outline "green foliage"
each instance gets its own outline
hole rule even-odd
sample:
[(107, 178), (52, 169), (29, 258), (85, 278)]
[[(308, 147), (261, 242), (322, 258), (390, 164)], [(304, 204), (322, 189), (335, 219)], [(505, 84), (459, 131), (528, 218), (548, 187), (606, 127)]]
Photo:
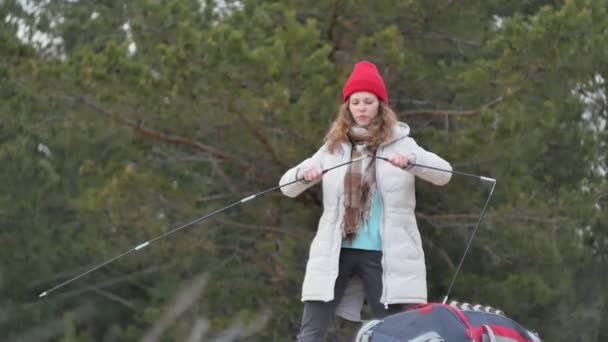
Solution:
[[(387, 84), (391, 106), (412, 128), (412, 135), (422, 146), (450, 160), (456, 169), (491, 176), (498, 180), (494, 197), (452, 294), (453, 298), (496, 306), (549, 341), (603, 341), (607, 338), (608, 297), (605, 293), (608, 261), (606, 107), (608, 64), (607, 2), (602, 0), (535, 1), (194, 1), (52, 1), (32, 1), (35, 12), (12, 0), (0, 4), (0, 161), (1, 207), (0, 224), (0, 330), (11, 340), (97, 341), (102, 340), (139, 340), (162, 326), (162, 341), (185, 341), (202, 321), (209, 324), (201, 338), (211, 339), (239, 325), (249, 340), (291, 341), (297, 332), (301, 313), (300, 288), (308, 250), (320, 213), (318, 188), (294, 201), (273, 192), (188, 228), (37, 300), (37, 294), (95, 265), (254, 192), (274, 186), (283, 172), (316, 150), (336, 114), (342, 84), (355, 62), (364, 58), (378, 63)], [(475, 181), (454, 176), (449, 186), (440, 189), (419, 181), (417, 214), (426, 250), (430, 300), (442, 299), (489, 188)], [(43, 47), (16, 38), (22, 24), (61, 40), (60, 48)], [(209, 275), (201, 294), (191, 295), (178, 316), (183, 287), (201, 274)], [(338, 321), (331, 340), (347, 341), (357, 326)]]

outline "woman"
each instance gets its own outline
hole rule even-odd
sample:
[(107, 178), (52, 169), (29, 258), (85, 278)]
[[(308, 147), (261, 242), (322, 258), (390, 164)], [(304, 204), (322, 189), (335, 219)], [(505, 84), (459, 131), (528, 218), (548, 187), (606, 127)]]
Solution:
[[(285, 173), (281, 179), (280, 185), (304, 177), (302, 181), (281, 188), (285, 196), (294, 197), (322, 180), (324, 210), (319, 223), (317, 232), (311, 244), (302, 291), (304, 310), (298, 341), (323, 341), (336, 313), (349, 320), (360, 321), (360, 311), (365, 298), (375, 318), (382, 318), (401, 309), (404, 304), (426, 303), (427, 297), (425, 261), (421, 241), (414, 214), (415, 204), (414, 175), (438, 185), (445, 185), (452, 174), (410, 165), (413, 161), (422, 165), (451, 170), (450, 164), (436, 155), (421, 148), (409, 135), (409, 128), (406, 124), (398, 122), (394, 113), (387, 105), (388, 98), (384, 82), (374, 64), (363, 61), (356, 64), (343, 89), (343, 104), (325, 139), (325, 144), (311, 157)], [(364, 158), (322, 175), (322, 170), (366, 155), (382, 157), (388, 159)]]

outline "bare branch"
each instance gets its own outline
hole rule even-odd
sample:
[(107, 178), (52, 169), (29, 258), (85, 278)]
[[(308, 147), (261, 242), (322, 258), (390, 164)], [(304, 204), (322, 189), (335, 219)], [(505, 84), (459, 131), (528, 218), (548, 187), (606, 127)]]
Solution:
[(334, 0), (332, 4), (332, 10), (329, 16), (329, 22), (328, 27), (326, 31), (327, 40), (332, 43), (330, 52), (328, 57), (330, 61), (335, 62), (335, 55), (338, 49), (337, 44), (334, 40), (334, 29), (337, 27), (339, 8), (340, 4), (340, 0)]
[[(518, 212), (511, 215), (507, 215), (498, 213), (487, 213), (484, 217), (484, 221), (489, 222), (496, 221), (501, 222), (505, 222), (506, 220), (510, 220), (514, 222), (534, 222), (548, 224), (552, 224), (556, 222), (566, 222), (572, 219), (566, 216), (558, 217), (554, 216), (548, 217), (541, 217), (543, 216), (536, 217), (524, 214), (526, 212)], [(479, 213), (465, 214), (453, 214), (433, 215), (417, 212), (416, 217), (432, 223), (439, 221), (449, 221), (452, 223), (467, 221), (471, 223), (475, 222), (479, 217)]]
[(482, 43), (478, 41), (466, 40), (458, 37), (454, 37), (444, 33), (438, 32), (429, 32), (430, 35), (433, 35), (441, 39), (444, 39), (455, 45), (456, 45), (459, 49), (461, 44), (466, 45), (475, 46), (473, 47), (478, 47), (482, 46)]
[(246, 338), (251, 336), (265, 328), (266, 324), (270, 321), (271, 314), (270, 310), (259, 314), (254, 321), (249, 323), (250, 324), (245, 324), (239, 320), (234, 323), (219, 336), (212, 341), (216, 342), (227, 342), (240, 341)]
[[(469, 220), (473, 220), (479, 217), (479, 214), (456, 214), (434, 215), (430, 215), (422, 213), (416, 213), (416, 217), (418, 217), (425, 220), (434, 221), (440, 220), (445, 221), (456, 221)], [(491, 219), (491, 215), (485, 215), (485, 219)]]
[[(202, 203), (210, 201), (228, 199), (228, 198), (232, 198), (236, 195), (238, 195), (239, 194), (228, 193), (224, 193), (222, 194), (218, 194), (205, 196), (197, 198), (196, 201), (198, 203)], [(240, 195), (245, 195), (246, 193), (241, 192)]]
[(206, 335), (206, 333), (209, 328), (209, 321), (203, 318), (200, 318), (196, 320), (188, 338), (187, 342), (203, 342), (202, 338)]
[(480, 110), (457, 111), (453, 110), (441, 110), (443, 109), (436, 110), (432, 110), (418, 110), (406, 111), (398, 113), (398, 117), (405, 117), (421, 115), (442, 116), (476, 116), (480, 114)]
[(212, 167), (215, 173), (218, 174), (223, 181), (226, 186), (231, 193), (234, 194), (238, 193), (238, 189), (235, 186), (231, 181), (230, 179), (218, 164), (218, 161), (214, 158), (210, 158)]
[(222, 224), (232, 226), (240, 229), (260, 231), (266, 231), (285, 234), (291, 235), (297, 238), (301, 238), (301, 235), (287, 230), (269, 226), (253, 225), (246, 224), (230, 220), (223, 218), (216, 218), (213, 220)]
[(275, 150), (271, 143), (267, 138), (253, 122), (240, 110), (230, 101), (229, 107), (232, 111), (238, 115), (241, 120), (249, 129), (253, 134), (261, 143), (264, 147), (266, 151), (270, 154), (273, 160), (282, 167), (284, 168), (288, 167), (287, 163), (281, 159)]
[(185, 145), (197, 150), (205, 152), (217, 158), (237, 164), (249, 170), (254, 168), (251, 164), (242, 160), (236, 159), (229, 154), (208, 145), (179, 136), (171, 135), (160, 132), (146, 127), (140, 122), (136, 122), (119, 116), (86, 96), (79, 96), (76, 100), (83, 103), (96, 110), (104, 114), (115, 121), (130, 127), (135, 131), (141, 134), (166, 143), (177, 145)]
[(519, 92), (521, 88), (511, 91), (510, 91), (508, 95), (502, 95), (491, 101), (487, 103), (481, 105), (479, 109), (469, 110), (456, 110), (438, 109), (434, 110), (430, 109), (426, 109), (406, 111), (398, 113), (398, 117), (407, 117), (420, 115), (441, 116), (462, 116), (466, 117), (475, 116), (479, 115), (484, 109), (490, 108), (503, 101), (507, 98), (514, 95), (515, 93)]
[(164, 332), (183, 314), (195, 303), (198, 301), (207, 282), (207, 274), (201, 274), (194, 279), (191, 284), (178, 293), (172, 306), (167, 310), (163, 316), (154, 326), (142, 339), (143, 342), (152, 342), (160, 340)]
[[(173, 265), (170, 263), (166, 263), (162, 265), (157, 265), (148, 268), (141, 271), (99, 282), (94, 285), (94, 289), (100, 289), (112, 286), (119, 283), (127, 281), (130, 282), (132, 279), (142, 275), (148, 274), (171, 268)], [(73, 290), (48, 297), (46, 300), (51, 301), (65, 300), (72, 297), (77, 296), (93, 289), (93, 285), (87, 285)], [(36, 300), (35, 301), (22, 304), (22, 309), (28, 309), (35, 306), (40, 305), (40, 301)], [(65, 276), (74, 274), (75, 272), (71, 271), (69, 272), (62, 272), (52, 277), (51, 279), (57, 279), (65, 277)], [(80, 269), (83, 270), (90, 267), (90, 265)], [(40, 282), (36, 282), (34, 286), (39, 286)]]
[(268, 260), (260, 260), (261, 255), (259, 253), (255, 253), (248, 249), (241, 248), (240, 246), (224, 246), (223, 251), (230, 253), (232, 257), (237, 259), (240, 263), (244, 263), (243, 259), (249, 264), (253, 263), (256, 268), (264, 272), (268, 275), (269, 280), (276, 279), (278, 278), (276, 271), (268, 261)]
[(120, 304), (123, 306), (128, 308), (132, 310), (136, 310), (134, 305), (126, 299), (114, 294), (110, 292), (97, 287), (90, 286), (89, 289), (98, 294), (104, 297)]
[(444, 249), (437, 246), (432, 240), (433, 239), (425, 239), (424, 241), (427, 246), (429, 247), (429, 251), (436, 251), (438, 256), (442, 259), (449, 268), (450, 271), (453, 271), (455, 269), (454, 264), (449, 256), (445, 251)]
[[(27, 332), (23, 333), (19, 335), (6, 338), (9, 342), (47, 341), (57, 338), (65, 333), (65, 317), (60, 317), (47, 321), (41, 325), (28, 328)], [(92, 318), (96, 315), (96, 308), (89, 302), (78, 307), (70, 309), (71, 315), (73, 318), (75, 326), (79, 326), (84, 322)]]

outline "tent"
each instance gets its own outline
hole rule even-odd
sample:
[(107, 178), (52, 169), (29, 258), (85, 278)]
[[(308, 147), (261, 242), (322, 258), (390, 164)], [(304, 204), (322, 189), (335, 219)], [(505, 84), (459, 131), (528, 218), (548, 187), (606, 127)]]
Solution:
[(406, 311), (389, 316), (382, 320), (369, 321), (362, 326), (357, 335), (356, 342), (362, 342), (473, 342), (541, 342), (540, 337), (504, 315), (501, 311), (479, 305), (451, 303), (450, 305), (435, 303), (429, 303), (416, 306)]

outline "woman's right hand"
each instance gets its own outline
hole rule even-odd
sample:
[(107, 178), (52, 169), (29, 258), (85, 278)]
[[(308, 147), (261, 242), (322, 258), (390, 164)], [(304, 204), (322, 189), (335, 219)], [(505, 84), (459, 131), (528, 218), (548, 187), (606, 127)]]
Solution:
[(306, 182), (314, 182), (319, 180), (322, 178), (323, 174), (322, 170), (316, 167), (310, 167), (312, 168), (305, 169), (302, 174)]

